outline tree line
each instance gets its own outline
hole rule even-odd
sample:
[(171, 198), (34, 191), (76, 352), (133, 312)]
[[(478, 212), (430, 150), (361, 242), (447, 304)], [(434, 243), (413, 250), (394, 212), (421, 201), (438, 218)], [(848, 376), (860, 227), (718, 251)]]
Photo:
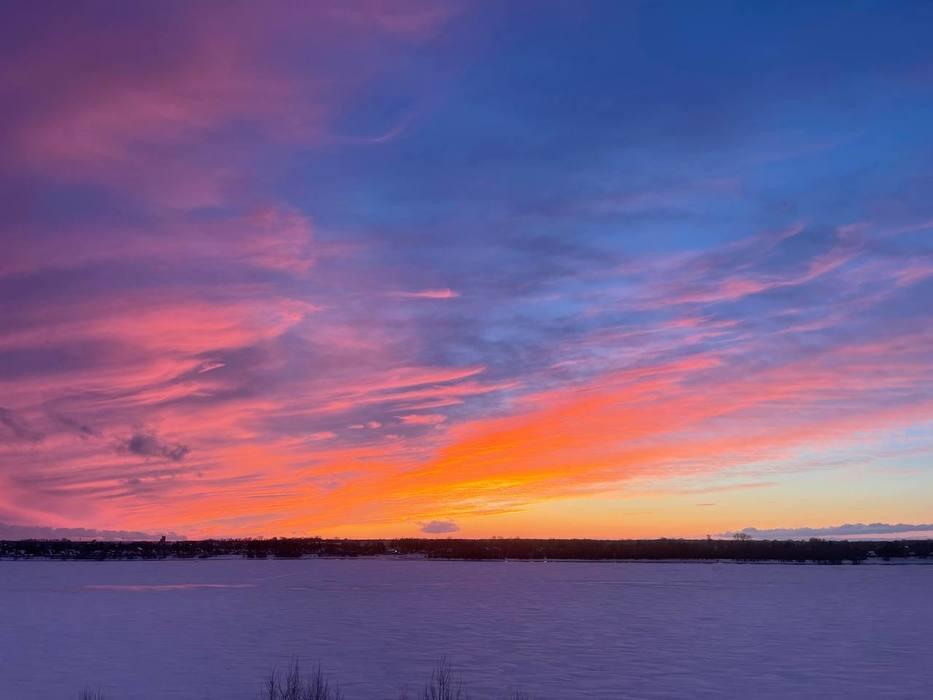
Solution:
[(55, 559), (104, 560), (234, 557), (249, 559), (319, 557), (359, 557), (386, 556), (468, 560), (718, 560), (840, 563), (859, 563), (874, 557), (887, 560), (915, 557), (926, 558), (933, 555), (933, 540), (862, 541), (824, 540), (682, 539), (622, 540), (501, 538), (483, 539), (435, 539), (411, 538), (388, 540), (362, 540), (307, 538), (272, 538), (268, 539), (220, 539), (150, 542), (42, 540), (0, 541), (0, 557), (8, 559), (48, 558)]

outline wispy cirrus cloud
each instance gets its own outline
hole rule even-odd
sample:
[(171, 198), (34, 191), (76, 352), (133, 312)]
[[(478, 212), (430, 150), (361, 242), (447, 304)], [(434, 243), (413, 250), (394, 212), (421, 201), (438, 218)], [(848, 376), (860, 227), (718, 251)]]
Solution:
[[(38, 9), (21, 8), (8, 16), (9, 31), (19, 36), (19, 70), (0, 75), (0, 91), (25, 107), (8, 115), (9, 162), (46, 176), (115, 188), (151, 203), (172, 208), (220, 206), (244, 190), (244, 159), (251, 157), (244, 143), (261, 140), (270, 151), (289, 143), (317, 144), (329, 140), (336, 114), (368, 81), (381, 72), (377, 54), (395, 44), (414, 46), (439, 32), (454, 11), (414, 2), (387, 9), (360, 2), (341, 9), (324, 5), (262, 13), (246, 6), (231, 8), (222, 23), (203, 8), (166, 6), (110, 18), (106, 30), (91, 11), (81, 16), (49, 18)], [(352, 45), (363, 59), (339, 73), (324, 70), (281, 71), (269, 54), (290, 51), (295, 60), (312, 52), (322, 59)], [(162, 32), (172, 32), (175, 39), (170, 47), (155, 39)], [(66, 64), (77, 67), (67, 81), (57, 67)], [(33, 86), (45, 85), (45, 100), (33, 99)], [(307, 51), (309, 37), (314, 37), (315, 52)], [(138, 57), (131, 62), (122, 59), (133, 52)]]
[[(163, 526), (209, 535), (409, 530), (413, 523), (454, 522), (473, 532), (476, 517), (534, 534), (547, 523), (520, 519), (565, 499), (653, 497), (669, 503), (727, 472), (734, 484), (713, 507), (688, 509), (708, 533), (729, 527), (736, 502), (783, 490), (796, 472), (815, 472), (829, 444), (835, 462), (872, 485), (878, 520), (925, 520), (923, 506), (895, 498), (893, 473), (927, 450), (931, 406), (929, 208), (921, 156), (906, 158), (903, 142), (929, 143), (928, 120), (890, 126), (869, 100), (839, 103), (813, 80), (844, 64), (825, 44), (780, 53), (785, 79), (763, 91), (758, 77), (775, 69), (746, 32), (720, 36), (728, 62), (672, 47), (661, 64), (652, 58), (670, 33), (647, 16), (640, 30), (657, 41), (618, 43), (612, 6), (578, 17), (588, 41), (578, 44), (552, 7), (529, 24), (507, 8), (495, 13), (415, 1), (388, 5), (360, 2), (232, 7), (222, 15), (195, 6), (166, 4), (115, 14), (93, 7), (62, 14), (27, 5), (11, 11), (0, 29), (0, 143), (2, 147), (0, 220), (0, 513), (5, 521), (144, 532)], [(898, 41), (870, 71), (845, 61), (839, 91), (874, 96), (879, 81), (922, 116), (926, 97), (899, 77), (913, 54)], [(587, 509), (561, 521), (585, 531), (607, 523)], [(497, 44), (522, 21), (522, 60)], [(865, 458), (867, 440), (906, 464)], [(843, 31), (832, 40), (863, 54)], [(855, 496), (842, 494), (836, 507), (856, 507)], [(695, 69), (709, 84), (681, 80)], [(838, 138), (839, 119), (855, 134)], [(794, 134), (777, 124), (809, 125)]]

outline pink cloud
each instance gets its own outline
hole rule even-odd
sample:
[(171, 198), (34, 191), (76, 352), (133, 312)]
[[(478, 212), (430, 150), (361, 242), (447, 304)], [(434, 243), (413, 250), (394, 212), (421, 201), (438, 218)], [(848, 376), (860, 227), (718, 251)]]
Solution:
[[(455, 8), (417, 1), (385, 7), (380, 3), (286, 5), (273, 12), (246, 4), (229, 6), (222, 15), (198, 5), (164, 6), (159, 12), (122, 15), (116, 27), (89, 12), (84, 17), (46, 18), (41, 32), (24, 24), (18, 69), (0, 72), (0, 98), (24, 107), (15, 121), (7, 126), (7, 157), (28, 170), (61, 180), (100, 184), (162, 206), (189, 208), (221, 205), (243, 189), (245, 159), (258, 138), (270, 149), (295, 143), (312, 144), (330, 141), (336, 116), (367, 82), (384, 71), (384, 58), (436, 35), (451, 17)], [(345, 65), (339, 73), (311, 67), (323, 62), (306, 60), (312, 46), (316, 58), (351, 49), (358, 59)]]
[(458, 298), (460, 294), (452, 289), (446, 288), (441, 288), (437, 289), (429, 289), (418, 291), (403, 291), (390, 293), (393, 296), (404, 298), (423, 299), (434, 300), (442, 300)]
[(446, 421), (448, 416), (440, 414), (407, 414), (409, 415), (399, 416), (400, 421), (407, 425), (420, 426), (437, 425)]
[(165, 216), (159, 224), (141, 228), (124, 227), (103, 229), (80, 226), (37, 232), (35, 236), (12, 242), (0, 264), (0, 277), (49, 270), (64, 270), (102, 263), (122, 264), (137, 263), (170, 265), (200, 263), (239, 265), (297, 275), (306, 274), (313, 266), (320, 247), (315, 245), (313, 227), (307, 216), (285, 207), (266, 207), (245, 213), (205, 222), (193, 222), (178, 216)]

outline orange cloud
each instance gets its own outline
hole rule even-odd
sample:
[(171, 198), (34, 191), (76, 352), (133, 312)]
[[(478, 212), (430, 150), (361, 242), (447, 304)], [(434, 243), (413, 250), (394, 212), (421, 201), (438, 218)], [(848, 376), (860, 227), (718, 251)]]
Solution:
[[(373, 523), (497, 513), (529, 504), (620, 483), (635, 477), (667, 478), (686, 474), (709, 473), (786, 457), (810, 443), (843, 444), (854, 435), (895, 425), (908, 425), (933, 418), (933, 403), (919, 403), (882, 409), (865, 402), (867, 396), (897, 391), (922, 377), (927, 370), (916, 350), (903, 352), (895, 373), (887, 363), (870, 372), (862, 363), (869, 358), (891, 360), (893, 347), (882, 344), (829, 353), (794, 366), (741, 377), (716, 376), (720, 363), (710, 357), (607, 375), (587, 385), (527, 395), (514, 415), (473, 421), (451, 428), (446, 445), (421, 465), (391, 465), (382, 477), (362, 476), (322, 498), (313, 497), (315, 516), (286, 520), (286, 527), (331, 527), (350, 522)], [(815, 411), (827, 400), (844, 400), (838, 409), (829, 415)], [(797, 407), (792, 415), (782, 409), (789, 404)]]

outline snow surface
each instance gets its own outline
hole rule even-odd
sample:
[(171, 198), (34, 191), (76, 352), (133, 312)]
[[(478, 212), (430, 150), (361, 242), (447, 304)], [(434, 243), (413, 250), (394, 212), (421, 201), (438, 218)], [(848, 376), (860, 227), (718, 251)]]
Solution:
[(109, 700), (191, 699), (256, 700), (261, 679), (272, 669), (298, 657), (308, 669), (318, 662), (340, 683), (348, 699), (395, 698), (404, 689), (414, 696), (440, 656), (447, 655), (474, 698), (502, 698), (509, 689), (522, 689), (543, 700), (577, 698), (786, 698), (922, 698), (933, 694), (928, 664), (933, 650), (933, 566), (817, 566), (665, 563), (556, 563), (359, 560), (210, 560), (135, 562), (0, 561), (0, 698), (22, 700), (72, 699), (85, 687), (103, 690)]

